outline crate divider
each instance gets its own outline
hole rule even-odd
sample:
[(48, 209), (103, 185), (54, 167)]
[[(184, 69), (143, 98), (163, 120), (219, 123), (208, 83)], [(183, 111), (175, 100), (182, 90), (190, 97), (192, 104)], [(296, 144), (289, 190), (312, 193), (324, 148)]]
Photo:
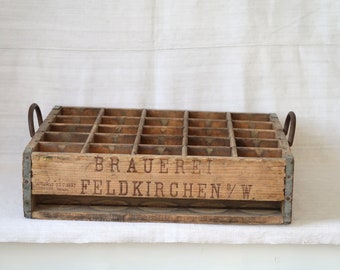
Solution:
[(99, 112), (93, 125), (90, 133), (85, 143), (83, 149), (82, 147), (81, 153), (85, 153), (88, 152), (90, 145), (94, 138), (95, 132), (97, 132), (98, 128), (99, 123), (100, 124), (102, 117), (104, 114), (104, 110), (102, 107)]
[(143, 109), (141, 115), (139, 124), (135, 140), (133, 144), (131, 155), (134, 155), (138, 153), (138, 147), (140, 143), (141, 137), (141, 135), (143, 131), (143, 127), (145, 122), (146, 114), (147, 113), (146, 109)]
[(183, 132), (182, 149), (182, 156), (187, 156), (188, 154), (188, 134), (189, 116), (189, 112), (187, 111), (184, 112), (183, 127)]
[(234, 132), (233, 123), (232, 119), (231, 114), (230, 112), (227, 112), (227, 124), (229, 133), (230, 141), (231, 153), (232, 157), (237, 157), (238, 155), (236, 147), (235, 135)]

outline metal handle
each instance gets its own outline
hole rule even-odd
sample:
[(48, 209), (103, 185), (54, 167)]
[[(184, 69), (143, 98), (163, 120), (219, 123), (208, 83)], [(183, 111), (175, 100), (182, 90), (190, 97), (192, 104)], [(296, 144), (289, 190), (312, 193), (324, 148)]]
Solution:
[(34, 110), (36, 113), (39, 126), (42, 124), (43, 120), (40, 108), (39, 107), (36, 103), (32, 103), (28, 111), (28, 124), (29, 128), (30, 136), (33, 137), (35, 133), (35, 129), (34, 125), (33, 116)]
[(285, 121), (283, 131), (286, 136), (288, 132), (289, 129), (288, 142), (289, 146), (292, 146), (293, 144), (295, 134), (296, 124), (296, 116), (294, 112), (292, 111), (290, 111), (287, 116)]

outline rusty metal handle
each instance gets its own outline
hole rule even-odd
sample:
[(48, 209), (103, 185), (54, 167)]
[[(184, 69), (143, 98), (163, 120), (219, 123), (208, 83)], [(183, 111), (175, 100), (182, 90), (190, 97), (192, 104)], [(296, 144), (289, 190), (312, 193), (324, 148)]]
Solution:
[(289, 146), (292, 146), (293, 144), (295, 134), (296, 124), (296, 116), (294, 112), (292, 111), (290, 111), (287, 116), (285, 121), (283, 131), (286, 136), (288, 132), (289, 129), (288, 142)]
[(33, 137), (35, 133), (35, 129), (34, 125), (33, 116), (34, 110), (36, 113), (39, 126), (42, 124), (43, 120), (43, 119), (40, 108), (39, 107), (36, 103), (32, 103), (28, 111), (28, 124), (29, 128), (30, 136)]

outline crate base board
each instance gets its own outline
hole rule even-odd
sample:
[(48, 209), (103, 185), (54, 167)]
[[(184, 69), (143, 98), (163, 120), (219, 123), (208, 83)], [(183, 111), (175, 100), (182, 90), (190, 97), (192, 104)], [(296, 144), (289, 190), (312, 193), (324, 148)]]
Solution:
[(107, 221), (128, 222), (164, 222), (187, 223), (225, 224), (283, 224), (282, 211), (274, 209), (224, 209), (218, 208), (214, 209), (200, 208), (160, 208), (144, 207), (128, 206), (78, 205), (39, 204), (37, 204), (32, 214), (32, 218), (41, 219), (85, 220)]

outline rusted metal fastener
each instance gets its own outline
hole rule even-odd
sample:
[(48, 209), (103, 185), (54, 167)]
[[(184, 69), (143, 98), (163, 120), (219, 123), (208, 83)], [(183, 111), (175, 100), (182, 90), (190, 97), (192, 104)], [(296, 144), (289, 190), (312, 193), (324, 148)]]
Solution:
[(34, 110), (36, 113), (39, 126), (42, 124), (43, 120), (43, 119), (40, 108), (39, 107), (36, 103), (32, 103), (28, 111), (28, 121), (30, 136), (33, 137), (35, 133), (35, 129), (34, 125), (33, 116)]
[(294, 112), (292, 111), (290, 111), (287, 116), (285, 121), (283, 131), (286, 136), (288, 132), (289, 129), (288, 142), (289, 146), (292, 146), (293, 144), (295, 134), (296, 124), (296, 116)]

